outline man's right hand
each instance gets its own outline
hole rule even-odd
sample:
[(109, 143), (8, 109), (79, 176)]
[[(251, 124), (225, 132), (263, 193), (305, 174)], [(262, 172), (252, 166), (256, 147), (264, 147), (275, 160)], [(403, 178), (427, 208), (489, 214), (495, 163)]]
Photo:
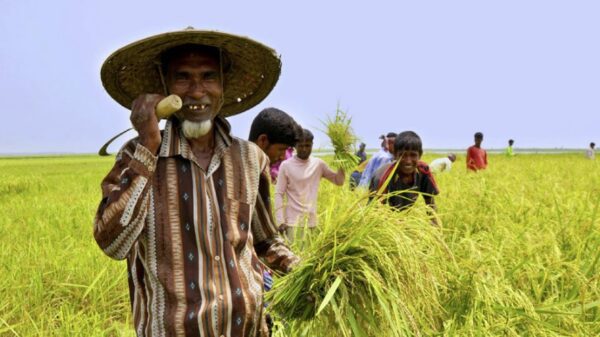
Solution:
[(160, 100), (164, 98), (164, 96), (156, 94), (142, 94), (133, 101), (132, 106), (130, 119), (134, 129), (138, 132), (139, 136), (140, 144), (147, 148), (151, 152), (156, 154), (162, 140), (155, 111), (156, 106)]

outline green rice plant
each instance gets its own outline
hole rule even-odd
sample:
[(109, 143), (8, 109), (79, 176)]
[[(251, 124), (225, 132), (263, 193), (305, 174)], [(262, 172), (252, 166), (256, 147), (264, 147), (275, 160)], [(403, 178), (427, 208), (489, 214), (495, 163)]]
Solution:
[[(320, 223), (303, 246), (293, 244), (304, 261), (293, 274), (275, 279), (276, 296), (298, 298), (295, 306), (290, 298), (276, 312), (277, 336), (360, 336), (359, 328), (365, 336), (394, 336), (511, 337), (600, 336), (600, 160), (590, 161), (576, 154), (519, 155), (511, 158), (489, 154), (489, 169), (476, 174), (466, 172), (463, 154), (459, 155), (451, 172), (435, 176), (441, 193), (436, 199), (441, 228), (429, 226), (427, 208), (420, 199), (410, 211), (399, 213), (377, 203), (367, 205), (361, 192), (351, 192), (324, 181), (319, 190), (318, 218)], [(0, 336), (134, 336), (127, 286), (125, 263), (108, 260), (97, 246), (92, 236), (92, 221), (100, 196), (100, 182), (113, 164), (114, 158), (91, 156), (63, 156), (40, 158), (0, 158), (0, 321)], [(393, 260), (396, 270), (376, 266), (389, 266)], [(423, 159), (427, 162), (435, 156), (427, 153)], [(377, 260), (366, 258), (376, 252)], [(306, 300), (306, 294), (311, 294), (313, 302)], [(393, 326), (398, 330), (387, 334)]]
[(355, 154), (354, 144), (358, 141), (358, 139), (351, 126), (351, 118), (338, 106), (334, 118), (327, 117), (327, 120), (323, 123), (325, 127), (325, 132), (330, 139), (332, 145), (334, 150), (334, 157), (332, 163), (334, 167), (343, 169), (347, 172), (354, 169), (359, 164), (359, 159)]
[(439, 299), (439, 289), (444, 287), (448, 264), (438, 264), (442, 260), (451, 262), (451, 256), (441, 237), (441, 233), (428, 224), (427, 217), (399, 216), (397, 212), (376, 202), (365, 204), (365, 196), (346, 191), (334, 195), (324, 213), (320, 215), (319, 228), (293, 247), (300, 252), (303, 262), (289, 274), (276, 280), (274, 289), (268, 294), (272, 312), (284, 323), (275, 336), (319, 336), (326, 330), (341, 336), (416, 336), (427, 335), (442, 328), (440, 318), (443, 311)]

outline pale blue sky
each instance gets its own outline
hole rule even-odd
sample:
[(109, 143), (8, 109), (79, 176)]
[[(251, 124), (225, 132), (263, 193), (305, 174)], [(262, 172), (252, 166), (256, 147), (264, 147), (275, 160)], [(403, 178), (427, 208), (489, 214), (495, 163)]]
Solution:
[[(426, 148), (464, 148), (470, 145), (475, 130), (485, 133), (484, 148), (504, 147), (508, 138), (515, 138), (517, 147), (564, 147), (585, 148), (590, 141), (600, 142), (600, 1), (505, 0), (501, 1), (312, 1), (134, 1), (122, 0), (84, 1), (0, 0), (0, 90), (3, 129), (0, 133), (0, 153), (94, 153), (108, 138), (129, 126), (128, 112), (111, 99), (102, 88), (99, 73), (100, 65), (110, 53), (126, 44), (147, 36), (191, 26), (249, 36), (270, 46), (282, 55), (283, 69), (279, 82), (269, 97), (256, 107), (231, 119), (235, 134), (246, 139), (251, 121), (262, 108), (274, 106), (289, 112), (304, 126), (317, 131), (326, 115), (334, 113), (337, 103), (351, 115), (356, 134), (371, 147), (376, 147), (378, 134), (411, 129), (420, 134)], [(327, 139), (321, 132), (315, 132), (317, 145), (328, 147)], [(128, 138), (134, 136), (133, 132), (113, 144), (113, 152)]]

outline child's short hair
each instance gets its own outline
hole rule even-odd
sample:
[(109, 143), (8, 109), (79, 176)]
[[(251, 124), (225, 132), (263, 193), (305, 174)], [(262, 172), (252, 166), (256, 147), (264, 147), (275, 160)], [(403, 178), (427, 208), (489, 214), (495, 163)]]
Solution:
[(302, 134), (299, 140), (299, 141), (303, 141), (305, 140), (309, 141), (313, 141), (314, 137), (313, 133), (309, 130), (307, 129), (303, 129), (302, 132)]
[(595, 143), (593, 142), (591, 142), (590, 145), (591, 148), (594, 148), (595, 147)]
[(508, 143), (510, 144), (508, 145), (513, 145), (514, 144), (514, 140), (513, 139), (509, 139)]
[(474, 138), (480, 138), (482, 139), (483, 137), (483, 133), (479, 132), (477, 132), (474, 134)]
[(410, 151), (417, 151), (421, 157), (423, 152), (422, 147), (422, 143), (421, 139), (415, 132), (411, 131), (404, 131), (397, 135), (394, 144), (394, 150), (396, 153), (407, 150)]

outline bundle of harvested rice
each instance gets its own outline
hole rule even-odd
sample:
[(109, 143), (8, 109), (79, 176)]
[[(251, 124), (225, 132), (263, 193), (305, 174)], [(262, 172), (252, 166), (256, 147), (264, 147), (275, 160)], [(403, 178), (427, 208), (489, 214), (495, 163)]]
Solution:
[(337, 168), (341, 168), (346, 171), (354, 169), (359, 162), (359, 158), (354, 153), (354, 145), (358, 140), (351, 127), (351, 119), (338, 105), (334, 119), (328, 116), (328, 119), (323, 123), (326, 128), (325, 132), (330, 139), (334, 150), (334, 156), (332, 165)]
[(302, 258), (302, 263), (289, 274), (276, 280), (274, 288), (267, 294), (271, 312), (280, 323), (273, 336), (277, 337), (316, 336), (388, 336), (392, 337), (429, 335), (440, 331), (440, 321), (442, 309), (439, 303), (439, 294), (444, 286), (447, 271), (441, 261), (450, 257), (438, 230), (429, 225), (426, 218), (411, 218), (376, 202), (365, 205), (364, 199), (356, 201), (356, 193), (337, 193), (320, 215), (320, 228), (307, 237), (300, 251), (296, 249)]

